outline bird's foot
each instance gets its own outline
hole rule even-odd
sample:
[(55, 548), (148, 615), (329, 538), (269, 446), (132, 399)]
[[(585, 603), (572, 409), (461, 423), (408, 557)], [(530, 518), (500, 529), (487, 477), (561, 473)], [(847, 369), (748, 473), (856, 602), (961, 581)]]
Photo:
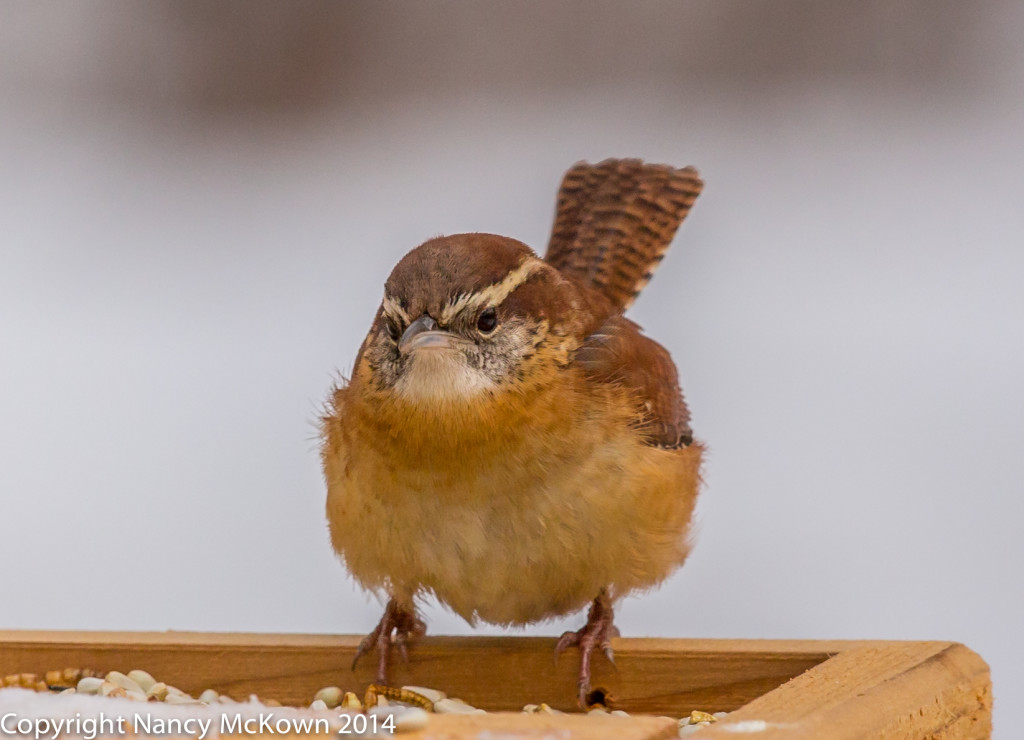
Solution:
[(388, 664), (392, 645), (397, 645), (404, 662), (408, 665), (408, 643), (426, 633), (425, 623), (418, 617), (413, 609), (407, 609), (399, 605), (395, 599), (390, 599), (384, 613), (376, 628), (359, 643), (352, 665), (353, 671), (359, 659), (376, 647), (378, 654), (378, 669), (375, 681), (381, 685), (387, 685)]
[(578, 631), (567, 631), (560, 638), (555, 648), (555, 659), (568, 647), (576, 646), (580, 648), (580, 666), (578, 678), (578, 701), (580, 706), (585, 708), (588, 695), (591, 691), (591, 657), (595, 647), (599, 647), (610, 662), (614, 665), (614, 656), (611, 644), (611, 639), (619, 636), (619, 631), (613, 624), (614, 616), (610, 598), (603, 589), (591, 604), (586, 625)]

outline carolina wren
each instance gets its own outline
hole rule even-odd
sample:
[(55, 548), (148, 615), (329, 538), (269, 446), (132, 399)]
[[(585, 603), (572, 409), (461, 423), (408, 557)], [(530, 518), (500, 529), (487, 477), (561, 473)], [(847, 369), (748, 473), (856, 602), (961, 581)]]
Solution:
[(581, 702), (590, 688), (590, 660), (596, 646), (612, 658), (613, 603), (627, 594), (653, 587), (683, 563), (690, 548), (688, 533), (700, 482), (702, 445), (692, 439), (688, 412), (669, 353), (622, 315), (649, 279), (702, 187), (697, 170), (609, 159), (597, 165), (578, 163), (563, 176), (552, 235), (544, 259), (515, 239), (480, 232), (433, 238), (405, 255), (387, 279), (382, 303), (357, 356), (350, 381), (333, 389), (322, 424), (322, 457), (327, 487), (327, 513), (333, 546), (361, 586), (388, 597), (384, 617), (358, 648), (356, 660), (375, 647), (379, 651), (378, 683), (386, 683), (389, 654), (394, 643), (406, 657), (406, 643), (426, 630), (416, 611), (415, 598), (431, 594), (472, 624), (521, 625), (576, 611), (592, 602), (585, 627), (561, 636), (555, 653), (577, 644), (581, 651), (578, 689)]

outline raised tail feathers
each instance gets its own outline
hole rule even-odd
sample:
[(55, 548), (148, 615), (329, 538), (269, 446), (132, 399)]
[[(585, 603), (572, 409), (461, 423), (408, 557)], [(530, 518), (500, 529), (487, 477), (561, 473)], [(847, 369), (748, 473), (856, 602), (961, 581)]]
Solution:
[(696, 169), (647, 164), (635, 159), (609, 159), (598, 164), (578, 163), (566, 172), (559, 190), (555, 220), (545, 259), (565, 274), (598, 289), (621, 311), (625, 311), (649, 280), (703, 186)]

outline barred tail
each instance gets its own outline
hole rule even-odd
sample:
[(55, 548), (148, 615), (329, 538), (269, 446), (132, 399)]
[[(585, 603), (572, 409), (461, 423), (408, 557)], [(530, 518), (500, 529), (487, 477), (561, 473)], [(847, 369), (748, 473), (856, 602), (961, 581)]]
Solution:
[(608, 159), (596, 165), (580, 162), (565, 173), (558, 196), (556, 216), (545, 259), (565, 274), (596, 288), (609, 298), (620, 311), (625, 311), (649, 280), (703, 186), (696, 169), (647, 164), (635, 159)]

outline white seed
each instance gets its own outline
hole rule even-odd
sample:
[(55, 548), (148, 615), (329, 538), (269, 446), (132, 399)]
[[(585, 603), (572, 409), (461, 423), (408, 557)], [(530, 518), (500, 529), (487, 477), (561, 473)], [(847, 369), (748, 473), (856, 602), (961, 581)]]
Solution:
[(193, 698), (185, 692), (178, 688), (174, 686), (170, 685), (166, 685), (166, 690), (168, 695), (173, 695), (184, 696), (188, 698)]
[(168, 686), (162, 682), (156, 682), (147, 690), (146, 694), (148, 698), (158, 701), (164, 701), (169, 694)]
[(395, 732), (410, 732), (425, 729), (429, 721), (429, 714), (424, 710), (418, 707), (412, 707), (396, 716), (395, 723)]
[(100, 686), (99, 693), (102, 696), (122, 696), (126, 693), (124, 689), (109, 681), (104, 680)]
[(716, 718), (720, 719), (728, 716), (729, 712), (717, 712), (712, 715)]
[(207, 689), (202, 692), (198, 698), (199, 701), (206, 704), (211, 704), (217, 702), (219, 695), (214, 689)]
[(99, 693), (101, 687), (104, 682), (103, 678), (95, 677), (87, 677), (81, 679), (76, 686), (78, 693), (89, 694), (95, 694)]
[(610, 713), (611, 715), (616, 716), (625, 717), (629, 717), (630, 715), (626, 712), (622, 710), (612, 710)]
[(105, 680), (123, 689), (127, 692), (136, 692), (144, 694), (146, 693), (139, 684), (124, 674), (117, 671), (110, 671), (107, 675)]
[(225, 694), (220, 694), (217, 699), (217, 702), (221, 704), (234, 704), (239, 703), (229, 696)]
[(326, 703), (321, 699), (315, 699), (310, 705), (310, 709), (316, 711), (326, 711), (329, 709)]
[(679, 727), (678, 733), (680, 738), (687, 737), (687, 736), (696, 732), (702, 728), (698, 725), (685, 725)]
[(430, 688), (417, 686), (403, 686), (402, 689), (418, 694), (428, 699), (432, 702), (436, 702), (446, 698), (446, 694), (438, 690)]
[(537, 713), (544, 714), (563, 714), (561, 710), (554, 709), (545, 703), (542, 703), (538, 706)]
[(73, 694), (77, 693), (75, 688), (68, 688), (58, 692), (61, 694)]
[(444, 698), (434, 703), (434, 712), (439, 713), (467, 714), (484, 713), (484, 710), (478, 709), (467, 704), (458, 699)]
[(127, 675), (127, 677), (132, 680), (142, 689), (144, 693), (148, 693), (151, 687), (157, 683), (153, 676), (144, 670), (136, 669), (131, 671)]
[(601, 707), (595, 707), (587, 711), (587, 714), (591, 716), (608, 716), (608, 711)]
[(344, 693), (341, 687), (333, 686), (323, 688), (316, 694), (314, 698), (323, 702), (329, 710), (337, 707), (341, 704)]
[(390, 703), (386, 697), (382, 696), (378, 696), (376, 699), (376, 707), (389, 707)]
[(189, 696), (182, 694), (169, 693), (164, 701), (168, 704), (183, 705), (201, 705), (201, 702)]
[(346, 692), (341, 702), (340, 706), (342, 709), (351, 710), (362, 711), (363, 707), (362, 703), (356, 694), (352, 692)]
[(523, 713), (529, 714), (533, 714), (537, 713), (538, 709), (538, 705), (534, 704), (528, 704), (523, 706)]
[(141, 691), (125, 691), (126, 695), (129, 700), (136, 701), (147, 702), (148, 698), (146, 694)]

